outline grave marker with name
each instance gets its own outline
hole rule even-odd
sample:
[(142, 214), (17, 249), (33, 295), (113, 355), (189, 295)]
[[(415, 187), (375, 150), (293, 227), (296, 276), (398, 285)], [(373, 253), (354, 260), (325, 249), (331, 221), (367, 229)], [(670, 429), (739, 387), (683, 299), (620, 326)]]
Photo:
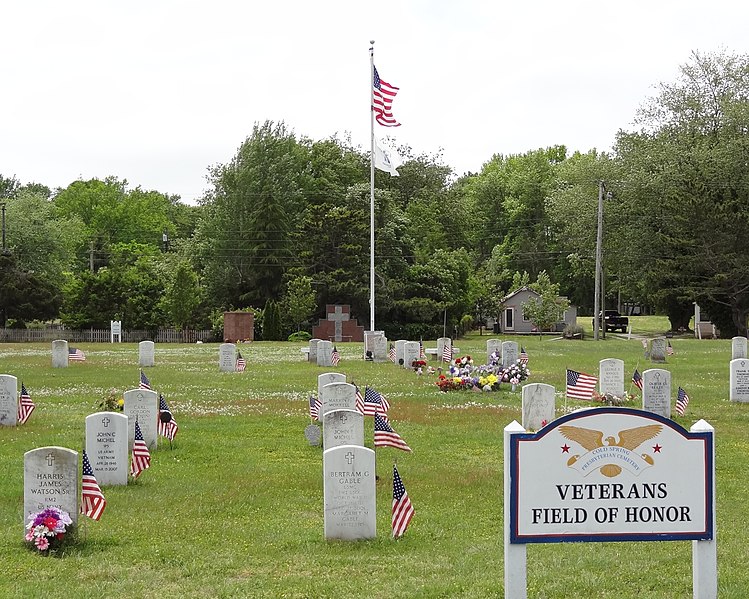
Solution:
[(747, 345), (748, 341), (746, 337), (741, 336), (737, 336), (732, 338), (732, 359), (747, 359)]
[(312, 338), (309, 342), (309, 347), (308, 360), (314, 364), (317, 364), (318, 345), (321, 339), (317, 338)]
[(397, 340), (395, 343), (396, 358), (395, 365), (405, 365), (405, 345), (407, 342), (407, 340)]
[(232, 372), (236, 371), (236, 345), (233, 343), (224, 343), (219, 346), (219, 370), (222, 372)]
[(624, 396), (625, 392), (624, 385), (624, 360), (613, 358), (608, 358), (599, 361), (599, 391), (602, 395), (608, 393), (620, 398)]
[(730, 383), (730, 392), (729, 397), (730, 401), (744, 403), (749, 402), (749, 360), (745, 359), (735, 359), (730, 361), (730, 373), (729, 377)]
[(68, 367), (68, 360), (69, 354), (68, 349), (68, 342), (65, 340), (54, 340), (52, 343), (52, 368), (64, 368)]
[(318, 380), (317, 387), (317, 396), (322, 402), (322, 389), (325, 385), (335, 383), (346, 383), (346, 375), (342, 373), (334, 372), (328, 372), (318, 375), (317, 380)]
[(153, 390), (139, 389), (133, 389), (124, 392), (124, 413), (128, 418), (128, 450), (131, 450), (134, 442), (135, 422), (137, 418), (145, 442), (150, 452), (157, 448), (157, 425), (159, 414), (159, 404), (157, 392)]
[[(447, 337), (442, 337), (437, 339), (437, 353), (436, 357), (438, 361), (442, 361), (445, 350), (445, 346), (447, 346), (449, 352), (452, 345), (452, 339)], [(456, 356), (453, 356), (454, 359)]]
[(518, 344), (513, 341), (506, 341), (502, 343), (502, 365), (504, 369), (512, 365), (516, 364), (519, 356)]
[(155, 345), (153, 341), (146, 340), (139, 343), (139, 367), (153, 367), (155, 363)]
[(383, 363), (388, 361), (388, 339), (383, 335), (379, 336), (375, 336), (372, 343), (373, 349), (373, 361), (379, 363)]
[(326, 450), (323, 454), (324, 502), (324, 535), (326, 539), (354, 540), (376, 538), (376, 494), (375, 471), (375, 452), (369, 448), (352, 445), (344, 445)]
[(57, 446), (47, 446), (28, 451), (24, 455), (24, 526), (27, 522), (28, 516), (48, 508), (53, 507), (66, 511), (74, 523), (77, 523), (79, 510), (79, 493), (78, 489), (79, 471), (79, 455), (77, 451)]
[(531, 383), (522, 387), (522, 426), (527, 430), (538, 430), (550, 423), (555, 417), (555, 389), (552, 385), (541, 383)]
[(333, 342), (325, 340), (320, 340), (317, 345), (317, 365), (324, 367), (332, 367), (332, 360)]
[(666, 418), (671, 418), (671, 373), (663, 369), (647, 369), (642, 374), (643, 383), (642, 394), (642, 404), (644, 410), (660, 415)]
[(356, 388), (353, 384), (342, 382), (323, 385), (320, 398), (321, 402), (320, 417), (321, 421), (324, 415), (330, 411), (341, 409), (345, 409), (356, 410)]
[(651, 341), (650, 350), (650, 361), (656, 363), (666, 363), (667, 341), (666, 337), (658, 337), (660, 338), (655, 338)]
[(114, 412), (99, 412), (87, 416), (85, 421), (86, 439), (86, 452), (95, 476), (99, 485), (127, 485), (128, 469), (128, 417), (123, 414)]
[(18, 388), (17, 377), (7, 374), (2, 374), (0, 377), (0, 426), (16, 426), (18, 422)]
[(420, 360), (420, 346), (419, 342), (413, 341), (407, 341), (404, 345), (404, 368), (411, 368), (414, 361)]
[(356, 410), (342, 409), (329, 411), (323, 415), (323, 448), (324, 450), (343, 445), (351, 445), (364, 446), (364, 417), (362, 413)]
[(364, 353), (363, 357), (366, 359), (368, 352), (374, 360), (374, 342), (377, 337), (384, 337), (384, 331), (374, 331), (368, 330), (364, 332)]
[(497, 362), (501, 365), (501, 361), (502, 341), (499, 339), (489, 339), (486, 343), (486, 347), (487, 355), (486, 364), (492, 364), (492, 354), (496, 354)]

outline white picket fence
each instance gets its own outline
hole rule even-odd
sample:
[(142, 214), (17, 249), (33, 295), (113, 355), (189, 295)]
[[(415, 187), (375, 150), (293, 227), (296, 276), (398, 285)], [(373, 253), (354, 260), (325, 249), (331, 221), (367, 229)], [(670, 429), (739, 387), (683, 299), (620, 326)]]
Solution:
[[(0, 342), (50, 342), (54, 340), (62, 339), (72, 342), (82, 343), (93, 342), (104, 342), (109, 343), (111, 339), (110, 329), (71, 330), (58, 328), (40, 329), (16, 329), (0, 328)], [(159, 329), (154, 339), (152, 332), (144, 330), (122, 330), (122, 342), (139, 342), (145, 340), (152, 340), (157, 343), (194, 343), (198, 341), (213, 341), (212, 330), (192, 330), (182, 331), (174, 329)]]

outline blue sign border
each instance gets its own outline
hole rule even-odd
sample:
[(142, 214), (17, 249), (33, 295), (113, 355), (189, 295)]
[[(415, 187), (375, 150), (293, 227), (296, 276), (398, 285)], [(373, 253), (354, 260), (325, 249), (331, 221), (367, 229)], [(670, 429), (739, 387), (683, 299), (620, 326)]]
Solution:
[[(691, 432), (672, 420), (648, 411), (621, 407), (599, 407), (573, 412), (553, 421), (536, 433), (520, 433), (511, 435), (510, 454), (510, 544), (577, 542), (653, 541), (700, 540), (712, 540), (714, 531), (713, 466), (713, 432)], [(699, 532), (677, 533), (601, 533), (538, 535), (518, 535), (518, 463), (519, 445), (521, 441), (538, 441), (562, 424), (600, 414), (627, 414), (656, 421), (669, 427), (688, 440), (700, 440), (704, 441), (706, 494), (705, 500), (706, 514), (704, 531)]]

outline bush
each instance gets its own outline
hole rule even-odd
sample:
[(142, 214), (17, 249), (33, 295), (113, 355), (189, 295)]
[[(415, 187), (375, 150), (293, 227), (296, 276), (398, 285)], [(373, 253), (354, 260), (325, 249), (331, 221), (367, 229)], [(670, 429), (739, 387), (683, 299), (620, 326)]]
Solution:
[(288, 341), (294, 342), (303, 341), (309, 341), (311, 338), (311, 334), (305, 331), (299, 331), (292, 334), (288, 336)]
[(584, 330), (582, 326), (576, 324), (574, 325), (568, 325), (564, 327), (563, 333), (563, 337), (567, 339), (584, 339)]

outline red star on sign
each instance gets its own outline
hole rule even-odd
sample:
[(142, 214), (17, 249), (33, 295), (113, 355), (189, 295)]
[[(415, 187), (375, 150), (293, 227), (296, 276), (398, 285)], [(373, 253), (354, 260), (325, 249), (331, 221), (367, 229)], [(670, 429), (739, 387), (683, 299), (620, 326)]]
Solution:
[(658, 444), (657, 443), (654, 447), (653, 445), (653, 449), (655, 453), (660, 453), (660, 449), (663, 447)]
[(570, 447), (565, 444), (561, 447), (562, 451), (562, 453), (569, 453)]

